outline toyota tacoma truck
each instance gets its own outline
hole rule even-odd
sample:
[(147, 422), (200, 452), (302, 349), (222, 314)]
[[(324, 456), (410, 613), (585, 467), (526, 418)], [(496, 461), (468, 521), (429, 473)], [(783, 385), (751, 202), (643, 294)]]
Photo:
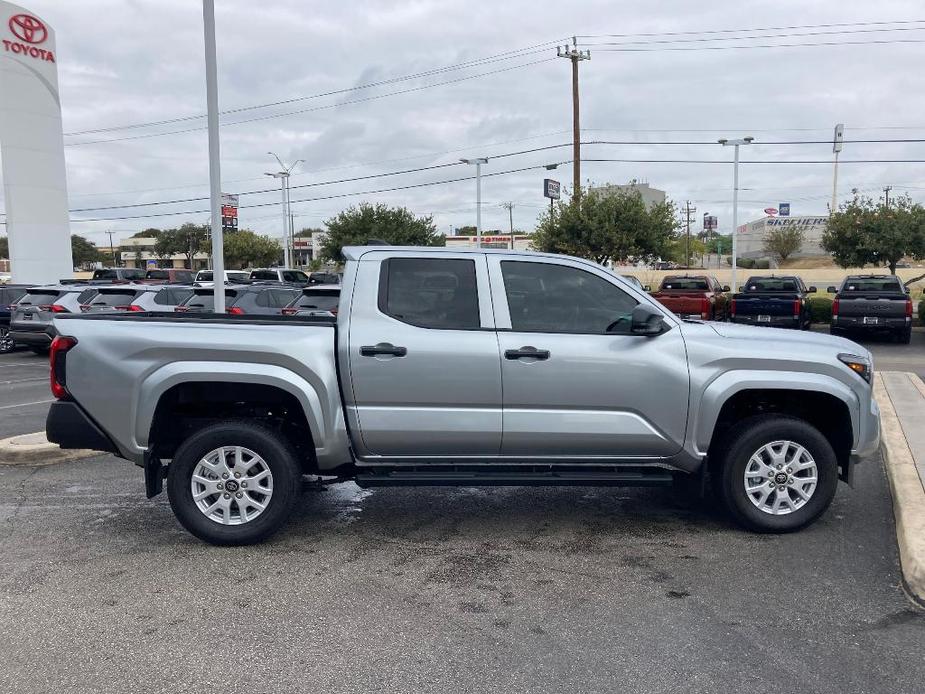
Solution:
[(913, 309), (913, 303), (908, 291), (898, 277), (890, 275), (859, 275), (846, 277), (839, 288), (828, 286), (828, 292), (834, 294), (830, 331), (834, 336), (865, 332), (888, 333), (898, 342), (909, 344), (911, 340)]
[(878, 448), (880, 414), (871, 393), (872, 364), (870, 352), (845, 338), (782, 330), (769, 351), (767, 329), (680, 319), (640, 290), (592, 262), (563, 256), (498, 250), (368, 246), (345, 248), (346, 267), (337, 317), (293, 318), (282, 316), (147, 313), (55, 315), (56, 336), (50, 355), (53, 403), (47, 419), (47, 437), (63, 447), (106, 451), (142, 467), (149, 498), (166, 487), (171, 507), (182, 525), (197, 537), (217, 545), (259, 542), (282, 525), (299, 499), (303, 475), (325, 482), (353, 481), (362, 487), (410, 485), (667, 485), (679, 481), (681, 488), (700, 495), (709, 485), (737, 523), (755, 531), (786, 532), (811, 524), (829, 506), (840, 478), (850, 483), (855, 463)]
[(741, 288), (741, 292), (733, 295), (730, 304), (730, 322), (806, 330), (811, 327), (811, 314), (808, 302), (808, 295), (817, 291), (815, 286), (807, 287), (799, 276), (773, 276), (767, 277), (757, 276), (749, 278)]
[(653, 298), (680, 317), (707, 320), (727, 320), (729, 286), (722, 286), (715, 277), (707, 275), (686, 276), (668, 276), (664, 278), (658, 290), (652, 294)]

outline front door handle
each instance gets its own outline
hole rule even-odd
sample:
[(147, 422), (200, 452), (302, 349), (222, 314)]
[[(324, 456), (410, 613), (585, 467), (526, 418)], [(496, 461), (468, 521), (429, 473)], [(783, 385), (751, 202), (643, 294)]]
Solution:
[(525, 346), (518, 349), (505, 350), (505, 358), (509, 360), (515, 360), (523, 358), (530, 358), (540, 360), (546, 360), (550, 358), (550, 352), (547, 350), (541, 350), (531, 346)]
[(373, 346), (361, 346), (360, 351), (361, 356), (371, 357), (387, 355), (388, 356), (403, 357), (407, 355), (407, 348), (402, 346), (395, 346), (389, 343), (379, 343)]

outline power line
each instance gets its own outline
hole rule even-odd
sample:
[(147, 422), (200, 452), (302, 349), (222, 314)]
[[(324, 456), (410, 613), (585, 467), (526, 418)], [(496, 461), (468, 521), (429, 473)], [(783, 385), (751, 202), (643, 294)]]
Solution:
[(846, 27), (900, 25), (923, 23), (925, 20), (894, 20), (892, 21), (874, 21), (839, 23), (831, 23), (750, 28), (737, 29), (701, 30), (691, 30), (671, 32), (632, 33), (620, 34), (608, 34), (578, 35), (578, 38), (618, 38), (692, 35), (705, 34), (738, 33), (754, 31), (774, 31), (812, 29)]
[[(319, 111), (339, 108), (343, 106), (368, 102), (389, 97), (422, 91), (440, 86), (448, 85), (528, 67), (551, 61), (555, 58), (545, 58), (538, 60), (448, 80), (348, 101), (309, 108), (221, 123), (221, 126), (230, 126), (262, 121)], [(65, 146), (79, 146), (117, 142), (142, 139), (195, 132), (205, 130), (207, 126), (198, 126), (189, 128), (106, 139), (67, 143)]]
[(594, 53), (618, 52), (622, 53), (629, 52), (692, 51), (717, 51), (724, 50), (802, 47), (819, 47), (865, 45), (908, 44), (916, 44), (925, 43), (925, 39), (891, 39), (889, 40), (876, 40), (828, 42), (782, 43), (774, 44), (759, 44), (735, 46), (709, 46), (687, 47), (673, 47), (669, 46), (653, 48), (597, 48)]
[[(544, 50), (534, 50), (555, 44), (557, 41), (549, 41), (520, 49), (516, 49), (495, 55), (420, 72), (358, 85), (299, 97), (228, 109), (220, 111), (218, 115), (226, 115), (279, 106), (383, 86), (448, 72), (526, 56), (544, 53)], [(66, 137), (172, 124), (206, 118), (206, 114), (195, 114), (168, 119), (112, 126), (64, 133)]]

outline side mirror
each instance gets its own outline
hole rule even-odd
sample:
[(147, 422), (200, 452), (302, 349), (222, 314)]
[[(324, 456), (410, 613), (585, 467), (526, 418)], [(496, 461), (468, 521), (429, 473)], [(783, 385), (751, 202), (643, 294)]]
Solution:
[(807, 293), (816, 293), (817, 291), (817, 287), (815, 286), (809, 286), (807, 290)]
[(643, 286), (643, 290), (646, 292), (650, 292), (652, 291), (651, 286), (647, 284)]
[(730, 292), (731, 290), (729, 285), (723, 285), (722, 288), (721, 288), (723, 292)]
[(663, 330), (663, 315), (656, 308), (644, 303), (640, 303), (631, 311), (631, 324), (630, 331), (631, 335), (650, 336), (660, 335)]
[(827, 291), (828, 293), (832, 294), (836, 294), (838, 289), (834, 286), (828, 286)]

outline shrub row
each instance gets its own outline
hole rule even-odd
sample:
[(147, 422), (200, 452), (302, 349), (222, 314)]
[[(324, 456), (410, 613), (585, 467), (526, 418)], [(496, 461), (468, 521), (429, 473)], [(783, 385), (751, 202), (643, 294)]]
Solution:
[(808, 299), (812, 323), (822, 323), (827, 324), (831, 322), (832, 308), (833, 300), (825, 297), (812, 297)]

